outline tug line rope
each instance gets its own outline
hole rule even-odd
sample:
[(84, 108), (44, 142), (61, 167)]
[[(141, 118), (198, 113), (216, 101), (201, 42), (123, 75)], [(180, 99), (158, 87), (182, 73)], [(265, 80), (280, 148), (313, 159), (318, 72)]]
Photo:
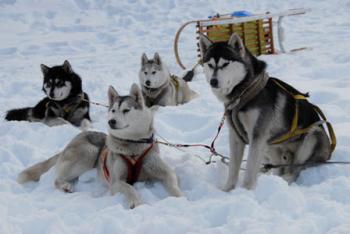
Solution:
[[(221, 131), (225, 121), (226, 117), (226, 112), (222, 117), (218, 127), (217, 132), (210, 145), (204, 144), (184, 144), (172, 143), (157, 133), (155, 134), (164, 141), (155, 140), (155, 143), (161, 144), (167, 146), (172, 147), (184, 153), (192, 155), (198, 158), (202, 161), (207, 165), (217, 162), (212, 159), (216, 156), (220, 158), (222, 163), (228, 165), (230, 159), (229, 157), (217, 152), (215, 147), (215, 143)], [(350, 161), (321, 161), (319, 162), (307, 162), (300, 164), (263, 164), (261, 169), (267, 172), (272, 169), (280, 168), (285, 167), (292, 167), (319, 166), (323, 164), (335, 164), (350, 165)], [(211, 154), (210, 153), (209, 160), (203, 159), (200, 155), (191, 153), (184, 150), (181, 148), (188, 148), (190, 147), (201, 147), (209, 150)], [(82, 98), (83, 101), (88, 102), (94, 105), (101, 106), (108, 108), (110, 106), (101, 103), (90, 101)], [(241, 170), (245, 170), (243, 167)]]

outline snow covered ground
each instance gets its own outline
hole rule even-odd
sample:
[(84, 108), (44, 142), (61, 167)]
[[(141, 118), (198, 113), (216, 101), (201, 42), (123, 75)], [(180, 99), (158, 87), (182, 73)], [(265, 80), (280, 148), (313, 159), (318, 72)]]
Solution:
[[(312, 101), (319, 104), (334, 125), (338, 138), (338, 146), (332, 159), (350, 161), (349, 133), (350, 129), (350, 52), (350, 0), (297, 0), (293, 1), (273, 0), (261, 1), (243, 0), (239, 1), (209, 0), (187, 1), (165, 0), (160, 1), (140, 0), (119, 1), (99, 0), (70, 0), (54, 1), (32, 0), (0, 0), (0, 112), (2, 116), (8, 109), (33, 105), (44, 96), (41, 91), (42, 79), (39, 64), (44, 63), (50, 66), (60, 64), (67, 58), (77, 73), (82, 76), (84, 89), (94, 101), (107, 103), (106, 93), (108, 85), (112, 84), (122, 93), (126, 94), (131, 84), (138, 81), (137, 75), (142, 51), (151, 54), (158, 51), (173, 73), (182, 74), (181, 69), (176, 65), (172, 49), (173, 38), (178, 27), (185, 21), (205, 18), (210, 14), (244, 9), (259, 13), (267, 11), (275, 12), (298, 7), (311, 7), (313, 11), (303, 16), (286, 18), (284, 23), (288, 48), (307, 46), (313, 49), (293, 54), (260, 57), (269, 63), (268, 71), (271, 75), (284, 79), (303, 91), (310, 91)], [(15, 180), (17, 174), (26, 167), (47, 158), (63, 148), (80, 130), (71, 126), (47, 127), (39, 123), (13, 122), (0, 121), (0, 233), (184, 233), (350, 233), (350, 166), (334, 165), (305, 170), (297, 182), (289, 186), (279, 177), (264, 175), (260, 176), (256, 189), (251, 191), (240, 188), (225, 194), (220, 189), (226, 179), (227, 167), (220, 163), (206, 165), (196, 157), (171, 148), (161, 147), (163, 157), (177, 172), (185, 198), (170, 198), (160, 184), (137, 183), (136, 187), (146, 204), (130, 211), (122, 195), (110, 196), (107, 190), (96, 178), (94, 170), (84, 174), (77, 185), (75, 194), (64, 194), (53, 187), (54, 169), (44, 175), (39, 183), (31, 183), (21, 187)], [(161, 108), (156, 116), (155, 125), (160, 135), (173, 142), (208, 143), (214, 135), (223, 110), (222, 106), (211, 93), (201, 73), (191, 85), (201, 97), (184, 106)], [(181, 52), (187, 65), (195, 62), (195, 38), (194, 31), (187, 29), (181, 38)], [(96, 130), (106, 131), (106, 109), (92, 105), (91, 113)], [(219, 151), (228, 154), (227, 128), (224, 128), (217, 145)], [(206, 157), (206, 152), (200, 151), (201, 156)]]

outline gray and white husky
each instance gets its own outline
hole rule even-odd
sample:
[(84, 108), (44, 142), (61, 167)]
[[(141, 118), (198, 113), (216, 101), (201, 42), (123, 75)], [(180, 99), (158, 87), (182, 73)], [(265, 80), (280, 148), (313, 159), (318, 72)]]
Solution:
[[(131, 88), (129, 96), (120, 96), (114, 88), (110, 87), (108, 91), (109, 102), (108, 121), (108, 135), (100, 132), (85, 131), (79, 134), (67, 145), (63, 151), (44, 161), (32, 166), (20, 173), (17, 180), (20, 184), (29, 181), (38, 181), (41, 175), (56, 164), (56, 175), (55, 186), (59, 189), (66, 192), (73, 192), (74, 183), (78, 180), (79, 176), (88, 170), (97, 167), (97, 171), (100, 178), (109, 185), (112, 195), (118, 192), (123, 193), (128, 200), (129, 207), (133, 208), (143, 203), (142, 202), (132, 183), (137, 181), (152, 180), (158, 180), (163, 183), (170, 195), (178, 197), (182, 195), (175, 172), (160, 158), (158, 145), (154, 141), (153, 136), (154, 132), (153, 125), (153, 111), (145, 106), (143, 97), (140, 89), (135, 83)], [(132, 163), (136, 161), (139, 167), (135, 173)]]
[[(207, 80), (211, 87), (212, 91), (224, 105), (229, 129), (230, 154), (229, 175), (224, 190), (229, 191), (237, 185), (245, 145), (249, 144), (249, 149), (243, 186), (248, 189), (253, 188), (256, 183), (258, 173), (262, 164), (266, 163), (276, 165), (289, 165), (281, 168), (274, 169), (274, 173), (283, 177), (289, 182), (294, 181), (302, 169), (309, 163), (324, 161), (330, 158), (331, 150), (330, 142), (325, 130), (321, 125), (320, 118), (314, 106), (306, 100), (297, 101), (291, 93), (301, 96), (306, 96), (281, 80), (267, 76), (265, 62), (259, 60), (248, 51), (238, 35), (233, 34), (228, 42), (213, 43), (203, 34), (200, 38), (200, 46), (203, 57), (204, 71)], [(306, 133), (294, 136), (278, 143), (274, 141), (290, 131), (295, 114), (298, 113), (298, 120), (297, 125), (298, 129), (311, 127)]]
[(171, 76), (165, 64), (162, 61), (158, 53), (155, 53), (153, 59), (148, 59), (146, 54), (144, 53), (141, 59), (141, 68), (139, 72), (139, 78), (145, 100), (147, 106), (159, 105), (160, 106), (173, 106), (186, 103), (190, 101), (196, 97), (197, 93), (190, 89), (187, 82), (180, 78), (172, 75)]

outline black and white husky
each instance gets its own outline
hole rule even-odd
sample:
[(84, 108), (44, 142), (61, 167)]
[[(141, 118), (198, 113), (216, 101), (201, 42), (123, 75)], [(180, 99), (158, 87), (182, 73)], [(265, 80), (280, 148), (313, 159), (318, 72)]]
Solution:
[(129, 96), (120, 96), (114, 88), (110, 87), (108, 92), (109, 100), (108, 123), (109, 135), (100, 132), (86, 131), (79, 134), (69, 143), (63, 151), (42, 162), (30, 167), (19, 174), (17, 181), (20, 183), (24, 183), (28, 181), (38, 181), (41, 175), (55, 165), (57, 174), (55, 182), (55, 186), (59, 189), (65, 192), (73, 192), (75, 183), (81, 174), (95, 167), (101, 180), (109, 185), (112, 195), (119, 192), (125, 195), (129, 203), (131, 209), (143, 203), (136, 190), (132, 185), (135, 181), (156, 180), (161, 181), (168, 191), (170, 195), (178, 197), (182, 195), (180, 190), (175, 172), (161, 159), (158, 145), (154, 140), (153, 117), (153, 110), (145, 106), (142, 94), (140, 89), (135, 83), (131, 88)]
[(161, 59), (158, 53), (155, 53), (153, 59), (148, 59), (146, 55), (147, 54), (143, 54), (141, 60), (141, 68), (139, 72), (139, 78), (145, 100), (147, 106), (159, 105), (160, 106), (173, 106), (186, 103), (188, 102), (197, 96), (196, 92), (190, 89), (187, 82), (180, 78), (170, 74), (167, 68)]
[[(329, 159), (331, 152), (330, 142), (325, 130), (321, 125), (320, 118), (314, 106), (306, 100), (295, 100), (305, 96), (289, 85), (275, 78), (269, 77), (265, 70), (266, 64), (252, 55), (245, 47), (239, 36), (233, 34), (228, 42), (213, 43), (202, 34), (200, 38), (200, 45), (203, 58), (205, 76), (214, 94), (224, 105), (229, 125), (230, 151), (229, 176), (224, 190), (228, 191), (236, 187), (237, 183), (245, 145), (249, 143), (249, 149), (243, 186), (249, 189), (255, 186), (258, 173), (263, 163), (278, 165), (290, 165), (273, 170), (274, 172), (290, 182), (295, 180), (302, 168), (294, 165), (305, 165), (310, 162), (319, 162)], [(292, 129), (294, 117), (298, 116), (297, 129), (304, 129), (310, 127), (306, 133), (297, 134), (279, 141), (282, 137)]]
[(82, 82), (80, 77), (72, 69), (70, 63), (66, 60), (62, 65), (51, 67), (51, 68), (41, 63), (41, 69), (44, 77), (42, 89), (47, 96), (36, 105), (32, 107), (10, 110), (7, 113), (5, 119), (9, 121), (15, 121), (13, 120), (21, 121), (42, 122), (49, 126), (51, 126), (69, 123), (80, 127), (83, 121), (85, 126), (90, 123), (89, 108), (89, 103), (83, 100), (89, 100), (88, 95), (82, 91)]

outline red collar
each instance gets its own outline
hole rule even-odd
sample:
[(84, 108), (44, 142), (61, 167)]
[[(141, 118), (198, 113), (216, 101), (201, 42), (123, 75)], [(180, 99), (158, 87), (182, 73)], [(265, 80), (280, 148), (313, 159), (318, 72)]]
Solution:
[[(127, 155), (119, 154), (126, 164), (128, 168), (128, 170), (127, 183), (132, 184), (133, 184), (137, 181), (140, 174), (143, 162), (144, 157), (147, 156), (150, 151), (153, 147), (154, 143), (155, 142), (151, 143), (149, 147), (148, 147), (139, 155)], [(103, 173), (108, 183), (111, 180), (109, 171), (106, 163), (109, 151), (107, 147), (105, 146), (102, 150), (100, 156), (100, 160), (102, 160), (102, 167)]]

